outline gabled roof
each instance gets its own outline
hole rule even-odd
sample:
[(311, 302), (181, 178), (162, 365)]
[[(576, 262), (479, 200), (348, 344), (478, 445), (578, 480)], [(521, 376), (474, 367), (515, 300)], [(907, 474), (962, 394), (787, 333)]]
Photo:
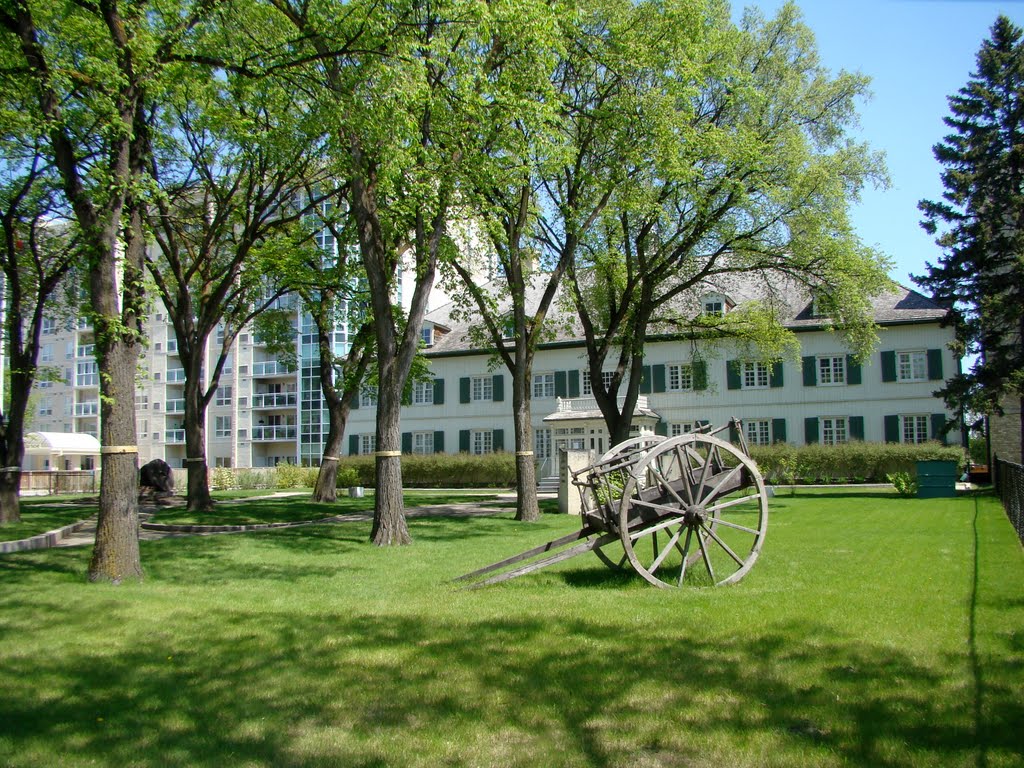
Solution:
[[(778, 280), (767, 281), (762, 274), (724, 274), (700, 284), (681, 296), (675, 304), (674, 311), (685, 317), (696, 317), (702, 309), (702, 298), (711, 293), (726, 296), (738, 306), (751, 301), (765, 302), (775, 307), (783, 319), (783, 324), (794, 331), (819, 329), (828, 319), (812, 314), (813, 297), (807, 287), (781, 275)], [(947, 311), (923, 295), (903, 286), (894, 284), (894, 289), (874, 297), (871, 301), (874, 322), (881, 326), (914, 323), (937, 323), (947, 315)], [(448, 303), (427, 314), (425, 320), (451, 329), (427, 351), (427, 355), (465, 354), (486, 351), (472, 341), (470, 329), (482, 325), (475, 309), (467, 312), (456, 304)], [(583, 334), (578, 319), (560, 294), (552, 303), (547, 323), (555, 335), (540, 346), (582, 344)], [(536, 306), (543, 291), (542, 280), (538, 280), (527, 296), (527, 308)], [(652, 336), (669, 331), (655, 324), (651, 329)], [(496, 292), (500, 286), (494, 283), (493, 287)]]

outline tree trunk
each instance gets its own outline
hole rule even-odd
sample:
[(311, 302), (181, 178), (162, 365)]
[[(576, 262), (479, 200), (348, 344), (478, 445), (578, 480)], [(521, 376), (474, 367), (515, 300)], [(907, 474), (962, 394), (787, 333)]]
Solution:
[(392, 380), (395, 367), (392, 357), (392, 365), (381, 368), (378, 395), (375, 513), (371, 539), (377, 546), (404, 545), (413, 543), (405, 519), (400, 447), (400, 415), (402, 387), (396, 385)]
[(88, 574), (91, 582), (105, 581), (117, 584), (125, 580), (141, 579), (143, 575), (138, 544), (138, 455), (136, 443), (135, 408), (135, 377), (139, 348), (136, 343), (115, 335), (113, 329), (96, 328), (97, 344), (103, 374), (100, 378), (102, 475), (96, 539)]
[(337, 479), (340, 453), (343, 446), (343, 440), (345, 420), (336, 414), (334, 406), (329, 406), (329, 429), (322, 460), (312, 497), (313, 502), (336, 502)]
[(20, 484), (21, 468), (12, 466), (0, 469), (0, 525), (11, 524), (20, 522)]
[(517, 501), (516, 520), (531, 522), (538, 520), (540, 515), (538, 503), (535, 458), (533, 454), (533, 433), (531, 419), (530, 395), (528, 379), (529, 367), (517, 373), (513, 371), (513, 411), (516, 460), (516, 479)]
[[(190, 369), (185, 389), (185, 412), (184, 417), (186, 452), (187, 494), (187, 510), (191, 512), (210, 512), (214, 504), (210, 494), (205, 439), (206, 409), (200, 398), (201, 380), (192, 381), (193, 373)], [(195, 371), (196, 378), (199, 372)]]

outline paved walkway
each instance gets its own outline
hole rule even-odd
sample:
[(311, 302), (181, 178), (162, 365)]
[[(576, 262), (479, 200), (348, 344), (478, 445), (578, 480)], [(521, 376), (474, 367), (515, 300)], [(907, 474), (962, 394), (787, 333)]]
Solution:
[[(144, 541), (183, 536), (249, 532), (311, 525), (367, 521), (373, 518), (372, 508), (366, 512), (337, 515), (313, 520), (251, 525), (172, 525), (149, 522), (153, 516), (152, 507), (140, 506), (139, 520), (140, 524), (139, 539)], [(79, 523), (20, 542), (6, 542), (8, 551), (54, 547), (65, 547), (94, 545), (97, 520), (93, 517)], [(407, 517), (421, 517), (452, 516), (457, 517), (497, 515), (510, 510), (508, 506), (500, 507), (492, 505), (500, 503), (516, 502), (516, 493), (501, 492), (494, 495), (498, 498), (481, 504), (471, 503), (409, 507), (406, 512)], [(223, 504), (260, 499), (280, 498), (307, 494), (303, 492), (281, 492), (264, 496), (222, 501)], [(366, 501), (372, 506), (372, 498)], [(540, 494), (541, 498), (551, 494)]]

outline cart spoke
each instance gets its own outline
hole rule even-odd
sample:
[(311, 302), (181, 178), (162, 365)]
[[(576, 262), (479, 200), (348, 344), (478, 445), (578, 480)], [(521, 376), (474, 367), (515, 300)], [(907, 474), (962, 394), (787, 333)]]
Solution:
[(709, 535), (739, 566), (743, 566), (744, 562), (710, 527), (704, 526), (703, 527)]
[(693, 529), (688, 526), (682, 553), (683, 557), (679, 575), (678, 586), (682, 586), (685, 576), (688, 563), (688, 555), (691, 544)]
[[(705, 536), (697, 535), (698, 543), (704, 563), (713, 584), (715, 581), (714, 569), (711, 563), (710, 554), (707, 549), (706, 542), (707, 537)], [(710, 533), (710, 529), (706, 530)]]
[(678, 547), (678, 541), (682, 530), (681, 526), (671, 537), (669, 541), (661, 552), (655, 554), (658, 554), (648, 570), (652, 573), (655, 573), (668, 554), (674, 549)]
[(761, 498), (757, 495), (748, 495), (734, 498), (714, 504), (705, 507), (708, 512), (714, 512), (736, 506), (753, 502), (759, 502)]
[(741, 525), (724, 519), (720, 517), (715, 517), (714, 522), (719, 525), (725, 526), (730, 528), (748, 533), (754, 535), (758, 535), (762, 532), (760, 530)]

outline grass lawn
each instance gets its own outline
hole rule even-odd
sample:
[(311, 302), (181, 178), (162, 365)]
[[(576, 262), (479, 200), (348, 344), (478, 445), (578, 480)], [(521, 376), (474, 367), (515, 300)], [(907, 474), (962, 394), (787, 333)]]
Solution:
[(0, 557), (0, 765), (9, 766), (908, 766), (1024, 766), (1024, 555), (997, 502), (990, 497), (918, 501), (883, 492), (835, 493), (774, 498), (763, 556), (745, 580), (732, 588), (664, 591), (612, 573), (592, 554), (490, 589), (458, 592), (448, 579), (576, 528), (575, 520), (553, 514), (527, 525), (502, 517), (410, 519), (414, 546), (380, 550), (367, 543), (370, 523), (339, 524), (226, 536), (172, 538), (142, 543), (146, 582), (118, 587), (85, 584), (88, 547), (21, 553)]
[(0, 526), (0, 541), (14, 541), (58, 529), (94, 515), (97, 511), (97, 496), (84, 497), (80, 496), (56, 497), (47, 497), (24, 497), (20, 499), (20, 509), (21, 519), (19, 523)]

